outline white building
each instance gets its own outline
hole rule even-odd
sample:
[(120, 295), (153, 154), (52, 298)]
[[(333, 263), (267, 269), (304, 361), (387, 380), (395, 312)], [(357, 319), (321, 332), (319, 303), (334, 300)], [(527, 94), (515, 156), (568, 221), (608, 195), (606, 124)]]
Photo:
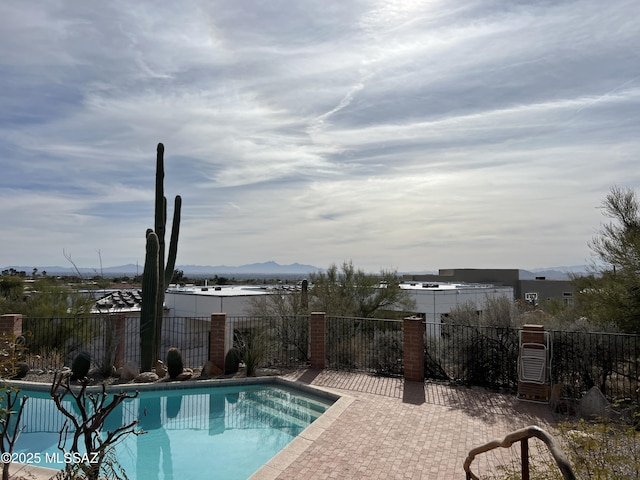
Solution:
[(266, 288), (254, 286), (243, 286), (232, 285), (228, 286), (170, 286), (165, 295), (165, 308), (169, 309), (169, 317), (183, 317), (196, 318), (209, 317), (213, 313), (226, 313), (228, 317), (244, 316), (250, 314), (251, 300), (269, 294)]
[(488, 284), (442, 283), (412, 282), (400, 283), (401, 288), (408, 291), (416, 303), (416, 311), (425, 317), (428, 334), (439, 335), (439, 325), (444, 317), (454, 308), (469, 303), (475, 305), (477, 311), (481, 312), (485, 307), (489, 299), (495, 299), (506, 296), (511, 301), (514, 294), (513, 287), (507, 286), (496, 286)]

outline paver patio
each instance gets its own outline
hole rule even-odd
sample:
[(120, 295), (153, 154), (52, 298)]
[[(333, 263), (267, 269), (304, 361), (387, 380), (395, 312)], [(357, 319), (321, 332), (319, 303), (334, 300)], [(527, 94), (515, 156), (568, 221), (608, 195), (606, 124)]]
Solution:
[[(533, 424), (551, 430), (554, 421), (549, 406), (518, 401), (514, 395), (487, 392), (482, 389), (431, 383), (406, 382), (399, 378), (388, 378), (329, 370), (315, 371), (308, 370), (289, 374), (283, 378), (299, 381), (346, 396), (338, 404), (335, 411), (331, 410), (308, 428), (286, 448), (253, 476), (251, 480), (348, 479), (428, 479), (440, 480), (465, 478), (463, 465), (469, 450), (495, 439), (501, 439), (509, 432)], [(474, 461), (474, 472), (487, 472), (496, 471), (492, 462), (500, 461), (500, 455), (485, 455)]]

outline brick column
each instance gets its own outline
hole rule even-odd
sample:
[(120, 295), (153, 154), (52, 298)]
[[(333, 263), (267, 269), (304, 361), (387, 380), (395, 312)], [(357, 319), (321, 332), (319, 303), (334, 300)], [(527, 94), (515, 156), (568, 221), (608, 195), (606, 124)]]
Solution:
[(225, 352), (226, 326), (226, 313), (213, 313), (211, 316), (209, 347), (209, 360), (224, 372), (226, 350)]
[(18, 337), (22, 335), (22, 314), (6, 314), (0, 316), (0, 336), (5, 336)]
[(312, 312), (310, 316), (310, 346), (311, 368), (320, 370), (325, 368), (326, 356), (326, 316), (324, 312)]
[(14, 347), (16, 338), (22, 335), (22, 314), (7, 314), (0, 316), (0, 349), (9, 353), (8, 357), (0, 358), (0, 376), (12, 375), (15, 371), (15, 366), (13, 363), (16, 359)]
[(522, 328), (522, 343), (533, 343), (543, 345), (546, 343), (545, 340), (544, 327), (543, 325), (525, 324)]
[(118, 343), (115, 350), (115, 355), (114, 366), (117, 368), (123, 367), (125, 363), (125, 353), (126, 345), (125, 338), (126, 316), (125, 314), (121, 314), (116, 317), (115, 323), (115, 327), (116, 331), (115, 338), (117, 339)]
[(425, 334), (424, 320), (420, 317), (407, 317), (403, 319), (403, 331), (404, 373), (404, 380), (409, 381), (424, 382), (424, 332)]

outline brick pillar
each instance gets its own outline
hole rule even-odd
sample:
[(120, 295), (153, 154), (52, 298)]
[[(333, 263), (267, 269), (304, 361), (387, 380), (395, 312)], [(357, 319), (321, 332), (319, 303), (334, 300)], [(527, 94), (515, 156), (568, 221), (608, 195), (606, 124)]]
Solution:
[(4, 350), (9, 353), (9, 356), (0, 359), (0, 376), (10, 375), (13, 372), (15, 372), (15, 366), (12, 362), (16, 359), (15, 357), (14, 342), (16, 338), (22, 335), (22, 314), (7, 314), (0, 316), (0, 350)]
[(117, 339), (118, 343), (116, 347), (115, 354), (114, 366), (117, 368), (123, 367), (125, 363), (125, 351), (126, 347), (125, 336), (126, 319), (126, 315), (121, 314), (116, 316), (115, 324), (116, 334), (115, 338)]
[(407, 317), (403, 319), (403, 331), (404, 373), (404, 380), (409, 381), (424, 382), (424, 332), (425, 334), (424, 320), (420, 317)]
[(545, 344), (544, 326), (542, 325), (525, 324), (522, 328), (522, 343), (533, 343), (543, 345)]
[(0, 316), (0, 336), (5, 336), (18, 337), (22, 335), (22, 314), (6, 314)]
[(225, 356), (226, 352), (225, 348), (226, 330), (226, 313), (213, 313), (211, 316), (209, 353), (209, 360), (224, 372), (225, 362)]
[(326, 356), (326, 316), (324, 312), (312, 312), (310, 318), (310, 346), (311, 368), (320, 370), (325, 368)]

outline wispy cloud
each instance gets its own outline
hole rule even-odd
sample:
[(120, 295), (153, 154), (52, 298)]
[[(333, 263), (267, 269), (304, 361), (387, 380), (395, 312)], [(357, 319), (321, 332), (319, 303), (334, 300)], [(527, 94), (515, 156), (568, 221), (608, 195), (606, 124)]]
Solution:
[(596, 208), (612, 184), (637, 185), (638, 127), (640, 123), (640, 32), (636, 25), (640, 7), (636, 1), (502, 2), (479, 0), (469, 2), (365, 0), (356, 2), (210, 2), (191, 0), (180, 4), (112, 1), (98, 8), (80, 1), (38, 4), (10, 1), (0, 4), (0, 171), (0, 218), (2, 245), (0, 265), (64, 263), (63, 247), (83, 266), (95, 265), (98, 248), (106, 265), (144, 261), (144, 230), (152, 223), (155, 147), (160, 140), (166, 145), (166, 195), (183, 195), (183, 216), (178, 264), (237, 264), (274, 259), (282, 263), (301, 262), (322, 266), (348, 259), (367, 269), (394, 268), (405, 270), (487, 266), (520, 268), (585, 262), (588, 242), (602, 219)]

